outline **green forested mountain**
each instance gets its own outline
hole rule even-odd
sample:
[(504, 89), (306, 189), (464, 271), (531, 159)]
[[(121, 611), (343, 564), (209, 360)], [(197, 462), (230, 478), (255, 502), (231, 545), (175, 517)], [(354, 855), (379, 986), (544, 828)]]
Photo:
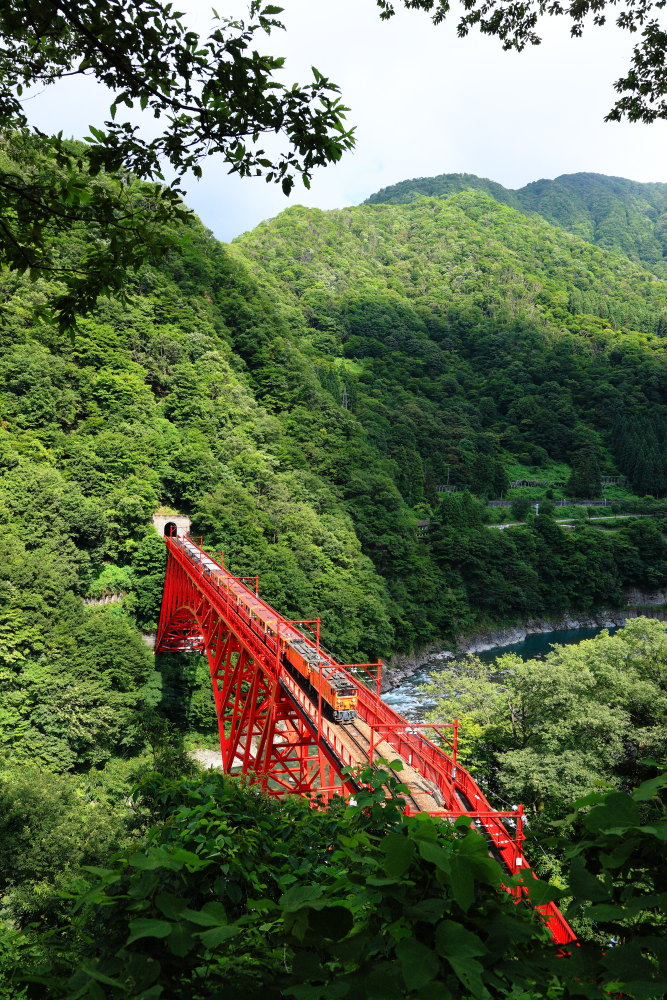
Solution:
[(467, 174), (445, 174), (434, 177), (404, 181), (381, 190), (368, 199), (369, 204), (406, 204), (420, 197), (444, 198), (465, 190), (484, 191), (500, 202), (526, 212), (535, 212), (550, 222), (607, 250), (616, 250), (662, 275), (667, 274), (667, 183), (641, 183), (625, 179), (590, 173), (563, 174), (554, 180), (538, 180), (516, 190), (507, 189), (493, 181)]
[[(123, 746), (137, 747), (140, 709), (160, 702), (160, 682), (137, 628), (154, 629), (163, 580), (164, 551), (149, 519), (158, 505), (168, 503), (192, 514), (209, 545), (224, 545), (236, 572), (261, 571), (265, 595), (295, 616), (311, 615), (326, 606), (330, 641), (349, 655), (377, 644), (385, 649), (392, 644), (391, 605), (383, 582), (362, 550), (350, 516), (318, 463), (303, 457), (294, 425), (313, 418), (328, 428), (329, 440), (359, 451), (359, 463), (373, 460), (355, 419), (334, 407), (292, 345), (282, 319), (242, 266), (195, 223), (181, 235), (181, 248), (160, 272), (146, 268), (136, 278), (128, 306), (110, 300), (82, 325), (74, 344), (47, 324), (35, 324), (31, 309), (54, 290), (4, 276), (6, 311), (0, 372), (2, 471), (0, 490), (2, 619), (0, 648), (1, 730), (8, 751), (61, 768), (102, 763)], [(263, 360), (255, 378), (268, 384), (267, 405), (260, 405), (241, 358), (247, 347)], [(205, 729), (213, 720), (207, 703)]]
[(517, 192), (489, 179), (467, 174), (444, 174), (426, 178), (417, 178), (406, 180), (379, 190), (367, 198), (365, 204), (381, 204), (404, 205), (423, 197), (441, 199), (465, 191), (481, 191), (487, 193), (498, 201), (515, 208), (522, 208)]
[[(363, 424), (371, 442), (395, 462), (397, 483), (412, 504), (433, 498), (433, 486), (450, 480), (488, 497), (503, 491), (507, 452), (525, 463), (574, 462), (585, 454), (596, 454), (607, 474), (614, 471), (614, 458), (642, 492), (662, 493), (663, 478), (647, 489), (649, 473), (663, 477), (661, 444), (665, 415), (664, 334), (667, 329), (667, 285), (618, 255), (610, 255), (535, 218), (528, 218), (480, 193), (464, 192), (444, 200), (423, 200), (403, 206), (373, 205), (327, 213), (295, 208), (238, 240), (235, 245), (254, 263), (255, 272), (276, 300), (283, 300), (297, 341), (336, 401), (346, 400)], [(652, 452), (638, 474), (642, 448)], [(623, 447), (629, 432), (637, 447)], [(641, 420), (643, 434), (628, 430)]]
[[(368, 916), (369, 942), (392, 942), (397, 913), (407, 913), (402, 877), (416, 858), (415, 900), (449, 893), (441, 863), (426, 863), (416, 847), (396, 869), (395, 845), (427, 827), (379, 806), (327, 812), (277, 805), (228, 781), (195, 776), (181, 740), (215, 741), (215, 718), (205, 657), (153, 657), (145, 638), (157, 621), (166, 552), (149, 519), (156, 508), (178, 508), (238, 575), (260, 573), (262, 594), (289, 618), (323, 617), (323, 640), (341, 659), (364, 660), (447, 640), (476, 626), (623, 604), (625, 586), (664, 587), (667, 580), (664, 503), (667, 486), (667, 283), (650, 270), (500, 201), (491, 192), (462, 190), (449, 196), (323, 212), (296, 207), (225, 247), (190, 216), (155, 233), (165, 251), (160, 263), (136, 271), (122, 300), (109, 296), (66, 337), (49, 309), (62, 290), (58, 282), (0, 273), (0, 993), (17, 1000), (50, 996), (209, 996), (211, 981), (247, 997), (289, 984), (293, 969), (316, 968), (295, 942), (292, 900), (309, 900), (313, 881), (339, 917), (346, 907)], [(542, 830), (572, 794), (603, 778), (620, 787), (649, 773), (640, 747), (664, 747), (664, 721), (664, 628), (635, 628), (634, 641), (597, 646), (622, 674), (619, 644), (637, 676), (620, 701), (602, 665), (586, 688), (579, 666), (556, 674), (560, 716), (540, 688), (511, 697), (531, 710), (521, 747), (503, 715), (496, 730), (467, 717), (461, 747), (496, 793), (527, 787), (538, 755), (540, 780), (527, 801), (544, 804)], [(573, 531), (558, 526), (545, 489), (539, 518), (525, 517), (530, 496), (514, 491), (518, 528), (495, 531), (486, 499), (507, 493), (511, 479), (536, 478), (564, 484), (555, 491), (574, 498), (619, 474), (627, 479), (615, 492), (656, 515), (602, 529), (583, 514)], [(55, 267), (80, 260), (92, 235), (82, 223), (71, 238), (48, 246)], [(649, 836), (626, 879), (652, 885)], [(493, 892), (479, 924), (488, 930), (490, 906), (529, 921), (509, 897)], [(653, 785), (622, 806), (634, 832)], [(457, 854), (458, 833), (439, 823), (430, 843)], [(508, 995), (538, 995), (532, 963), (525, 981), (513, 980)], [(470, 833), (462, 849), (489, 862), (487, 843)], [(614, 701), (588, 713), (582, 693), (598, 702), (600, 688)], [(637, 665), (636, 648), (649, 658), (650, 692)], [(544, 861), (562, 886), (560, 853)], [(379, 872), (388, 900), (367, 888)], [(495, 990), (499, 969), (495, 950), (487, 959)], [(564, 780), (561, 733), (570, 740)], [(391, 972), (370, 995), (386, 996)], [(377, 955), (395, 963), (393, 944)], [(336, 842), (335, 865), (321, 863)], [(498, 686), (486, 677), (485, 703)], [(603, 931), (625, 936), (624, 922)], [(518, 936), (534, 957), (534, 940)], [(209, 865), (229, 876), (210, 879)]]
[[(375, 449), (382, 455), (402, 496), (414, 509), (434, 504), (437, 485), (450, 481), (483, 496), (497, 496), (507, 485), (508, 454), (526, 464), (546, 468), (560, 460), (579, 467), (596, 463), (607, 474), (622, 471), (642, 493), (661, 494), (665, 484), (665, 285), (646, 270), (476, 192), (463, 192), (444, 200), (421, 200), (404, 206), (372, 205), (326, 213), (295, 207), (234, 244), (253, 263), (257, 277), (283, 309), (297, 342), (324, 386), (358, 418)], [(618, 539), (565, 537), (558, 529), (563, 565), (546, 569), (554, 554), (536, 553), (534, 535), (492, 536), (481, 528), (481, 514), (452, 497), (437, 506), (426, 556), (436, 573), (437, 602), (432, 599), (432, 570), (386, 540), (402, 536), (387, 495), (375, 488), (371, 513), (359, 494), (360, 480), (352, 474), (342, 483), (363, 543), (413, 621), (423, 622), (435, 609), (439, 629), (448, 617), (463, 626), (469, 607), (512, 614), (536, 601), (545, 609), (571, 576), (574, 590), (566, 600), (596, 603), (601, 597), (582, 592), (596, 580), (620, 579), (612, 550)], [(460, 533), (440, 541), (440, 523), (447, 537), (452, 524), (476, 526), (470, 546)], [(598, 569), (581, 573), (581, 559), (598, 559)]]
[[(657, 521), (638, 520), (604, 533), (584, 521), (571, 533), (560, 529), (545, 506), (538, 522), (507, 532), (489, 530), (485, 500), (504, 492), (517, 469), (594, 486), (601, 475), (623, 473), (639, 496), (665, 493), (665, 350), (667, 285), (645, 269), (474, 191), (447, 199), (323, 212), (295, 207), (225, 248), (192, 219), (164, 233), (164, 261), (135, 273), (124, 304), (109, 297), (82, 324), (74, 342), (59, 333), (43, 308), (58, 292), (58, 284), (3, 275), (0, 376), (1, 672), (0, 736), (8, 753), (66, 771), (105, 764), (121, 746), (135, 753), (153, 707), (160, 704), (177, 724), (208, 729), (212, 719), (203, 665), (166, 665), (159, 676), (138, 631), (153, 629), (160, 600), (164, 554), (149, 517), (160, 504), (188, 513), (209, 547), (225, 547), (229, 564), (238, 574), (261, 573), (264, 596), (290, 617), (322, 615), (325, 642), (342, 658), (365, 660), (445, 639), (475, 625), (622, 603), (624, 586), (662, 586), (667, 574), (667, 553)], [(437, 487), (448, 482), (462, 491), (442, 497)], [(419, 520), (430, 520), (430, 533), (419, 533)], [(177, 699), (168, 678), (176, 670)]]

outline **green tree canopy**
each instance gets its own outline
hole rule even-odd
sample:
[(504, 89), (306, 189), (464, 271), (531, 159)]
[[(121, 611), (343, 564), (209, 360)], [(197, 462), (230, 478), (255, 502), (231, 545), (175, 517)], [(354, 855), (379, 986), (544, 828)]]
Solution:
[(506, 654), (491, 665), (471, 656), (434, 675), (425, 690), (437, 703), (433, 719), (459, 717), (466, 757), (506, 796), (552, 814), (560, 812), (569, 794), (587, 794), (603, 781), (621, 787), (647, 775), (645, 759), (662, 759), (667, 751), (667, 624), (645, 618), (637, 618), (612, 636), (605, 631), (595, 638), (570, 646), (557, 646), (542, 660), (522, 661), (516, 654)]
[[(358, 776), (365, 786), (348, 808), (339, 799), (320, 811), (297, 797), (276, 801), (225, 776), (210, 774), (181, 782), (149, 775), (133, 801), (153, 814), (150, 832), (103, 868), (91, 869), (75, 898), (75, 920), (63, 920), (51, 937), (34, 932), (0, 941), (0, 985), (16, 990), (26, 984), (29, 998), (171, 998), (189, 1000), (267, 998), (402, 1000), (469, 998), (476, 1000), (559, 1000), (566, 997), (599, 1000), (618, 990), (632, 1000), (650, 1000), (665, 993), (664, 915), (664, 775), (650, 779), (631, 794), (597, 795), (591, 802), (575, 804), (579, 841), (568, 858), (567, 893), (583, 933), (578, 948), (556, 948), (531, 906), (562, 897), (565, 892), (532, 878), (512, 877), (489, 855), (488, 842), (463, 818), (455, 825), (424, 814), (406, 818), (396, 776), (369, 768)], [(57, 814), (63, 838), (69, 834), (66, 807)], [(507, 891), (523, 884), (524, 905)], [(42, 946), (38, 957), (28, 950), (35, 939)], [(7, 801), (18, 817), (21, 808), (8, 796)], [(396, 796), (386, 800), (383, 781)], [(609, 948), (611, 935), (622, 941)]]
[[(186, 28), (178, 11), (155, 0), (128, 3), (123, 0), (41, 0), (4, 4), (0, 14), (0, 229), (3, 235), (0, 261), (23, 272), (56, 274), (66, 287), (57, 305), (63, 325), (70, 326), (77, 310), (89, 309), (101, 292), (120, 289), (127, 269), (160, 252), (155, 240), (155, 222), (181, 211), (179, 181), (187, 170), (200, 177), (202, 160), (211, 155), (220, 154), (232, 172), (280, 183), (287, 194), (299, 174), (308, 186), (314, 167), (336, 161), (354, 142), (336, 86), (313, 67), (313, 80), (288, 86), (279, 79), (284, 60), (259, 51), (258, 36), (281, 28), (280, 8), (252, 1), (247, 22), (220, 17), (206, 40)], [(31, 127), (23, 98), (26, 88), (48, 85), (71, 75), (93, 76), (113, 94), (108, 121), (91, 124), (86, 149)], [(76, 233), (84, 223), (99, 231), (93, 245), (72, 260), (53, 246), (55, 238)], [(119, 113), (123, 109), (144, 111), (160, 124), (154, 137)], [(287, 140), (286, 151), (275, 155), (264, 148), (266, 135), (280, 134)], [(151, 182), (141, 193), (127, 190), (129, 175)], [(177, 176), (165, 187), (165, 167)]]

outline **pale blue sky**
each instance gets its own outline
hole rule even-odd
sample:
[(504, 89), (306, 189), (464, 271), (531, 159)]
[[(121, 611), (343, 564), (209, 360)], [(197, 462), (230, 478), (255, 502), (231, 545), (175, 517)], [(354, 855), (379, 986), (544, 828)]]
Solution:
[[(667, 181), (667, 122), (646, 126), (602, 122), (614, 99), (613, 82), (626, 69), (633, 38), (613, 27), (590, 28), (583, 39), (570, 39), (563, 18), (547, 23), (544, 44), (520, 54), (503, 52), (498, 41), (478, 35), (457, 39), (454, 19), (436, 29), (424, 13), (402, 11), (391, 21), (381, 23), (374, 0), (283, 0), (286, 32), (272, 35), (265, 47), (287, 57), (287, 78), (303, 81), (313, 64), (339, 84), (350, 110), (349, 121), (357, 126), (357, 148), (336, 165), (319, 171), (309, 192), (298, 186), (288, 201), (276, 186), (228, 177), (225, 165), (211, 157), (204, 165), (204, 179), (187, 181), (188, 202), (220, 239), (228, 240), (295, 203), (328, 209), (359, 203), (377, 189), (407, 178), (449, 172), (472, 172), (515, 188), (538, 178), (579, 171), (593, 171), (645, 181)], [(103, 121), (109, 102), (104, 90), (90, 81), (68, 80), (34, 98), (29, 105), (34, 122), (47, 129), (81, 137), (88, 124)], [(205, 32), (212, 5), (221, 13), (242, 17), (248, 5), (240, 0), (219, 0), (212, 4), (198, 0), (174, 4), (187, 12), (191, 25)]]

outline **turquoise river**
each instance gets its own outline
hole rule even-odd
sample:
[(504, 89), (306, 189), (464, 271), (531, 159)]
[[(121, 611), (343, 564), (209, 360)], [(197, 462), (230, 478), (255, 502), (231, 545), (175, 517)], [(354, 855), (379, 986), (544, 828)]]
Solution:
[[(427, 663), (408, 679), (384, 695), (385, 702), (411, 721), (423, 721), (426, 714), (433, 707), (433, 703), (421, 690), (432, 672), (444, 669), (449, 661), (443, 659), (435, 660)], [(530, 634), (521, 642), (488, 649), (475, 654), (485, 662), (492, 662), (501, 655), (508, 653), (516, 653), (525, 659), (540, 657), (549, 652), (552, 646), (556, 644), (566, 645), (579, 642), (599, 634), (602, 628), (581, 628), (576, 629)], [(616, 628), (608, 628), (609, 633), (615, 632)]]

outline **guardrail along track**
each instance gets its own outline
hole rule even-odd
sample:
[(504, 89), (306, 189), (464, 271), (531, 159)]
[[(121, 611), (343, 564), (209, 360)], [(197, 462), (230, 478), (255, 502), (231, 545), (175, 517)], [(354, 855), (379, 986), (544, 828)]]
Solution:
[[(319, 643), (319, 623), (288, 621), (229, 571), (190, 538), (166, 538), (168, 561), (155, 652), (199, 651), (207, 656), (218, 718), (223, 771), (239, 770), (252, 775), (272, 794), (293, 793), (326, 800), (337, 794), (353, 794), (357, 785), (348, 770), (382, 758), (402, 761), (401, 780), (408, 788), (406, 813), (424, 812), (450, 819), (466, 815), (489, 839), (491, 849), (510, 874), (531, 871), (523, 852), (522, 810), (495, 811), (470, 774), (457, 760), (456, 724), (434, 727), (443, 745), (426, 736), (427, 726), (411, 724), (382, 701), (379, 693), (360, 683), (352, 665), (339, 664)], [(322, 692), (341, 692), (351, 687), (357, 690), (357, 715), (351, 723), (337, 724), (331, 716), (334, 699)], [(574, 933), (553, 903), (540, 908), (555, 941), (562, 945), (574, 940)], [(290, 649), (299, 647), (311, 668), (310, 679), (300, 677), (288, 659)], [(451, 740), (443, 730), (451, 729)]]

